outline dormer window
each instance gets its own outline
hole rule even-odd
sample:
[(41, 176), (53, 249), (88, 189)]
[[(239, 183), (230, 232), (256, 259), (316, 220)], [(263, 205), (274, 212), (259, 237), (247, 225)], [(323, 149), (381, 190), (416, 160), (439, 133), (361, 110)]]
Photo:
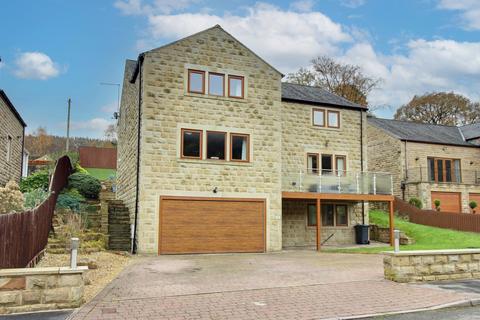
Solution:
[(205, 92), (205, 73), (204, 71), (194, 70), (188, 70), (188, 92), (193, 93), (197, 93), (204, 94)]
[(244, 96), (244, 77), (240, 76), (229, 75), (228, 79), (229, 87), (229, 97), (236, 98), (243, 98)]

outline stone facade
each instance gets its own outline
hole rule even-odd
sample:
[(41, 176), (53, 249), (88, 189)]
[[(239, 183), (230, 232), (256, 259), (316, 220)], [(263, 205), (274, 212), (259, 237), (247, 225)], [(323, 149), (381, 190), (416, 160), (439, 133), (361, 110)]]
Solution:
[[(475, 174), (480, 175), (480, 148), (475, 147), (446, 145), (406, 141), (402, 141), (390, 135), (385, 131), (369, 123), (368, 128), (368, 165), (369, 171), (386, 172), (391, 172), (394, 186), (394, 195), (404, 199), (408, 201), (411, 197), (416, 197), (422, 200), (424, 208), (432, 208), (431, 191), (457, 192), (461, 193), (462, 212), (468, 213), (472, 211), (468, 208), (469, 198), (469, 193), (480, 193), (480, 186)], [(451, 158), (460, 160), (462, 183), (438, 183), (428, 182), (428, 157)], [(406, 182), (404, 193), (401, 189), (402, 182)]]
[(0, 271), (0, 314), (26, 312), (44, 310), (63, 309), (67, 309), (79, 307), (83, 303), (84, 285), (84, 274), (88, 269), (88, 267), (77, 267), (77, 269), (48, 267), (50, 268), (4, 269)]
[(22, 124), (9, 107), (10, 102), (3, 98), (4, 93), (0, 89), (0, 186), (4, 186), (8, 181), (13, 180), (19, 182), (21, 177), (22, 169), (23, 147), (24, 127)]
[(413, 282), (472, 279), (480, 279), (480, 250), (476, 249), (464, 249), (460, 250), (440, 250), (418, 251), (401, 251), (397, 253), (391, 252), (386, 252), (384, 259), (384, 271), (386, 279), (398, 282)]

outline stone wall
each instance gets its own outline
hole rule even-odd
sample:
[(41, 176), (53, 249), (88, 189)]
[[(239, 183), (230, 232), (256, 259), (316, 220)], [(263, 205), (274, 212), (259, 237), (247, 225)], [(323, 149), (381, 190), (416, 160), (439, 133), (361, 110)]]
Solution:
[[(218, 26), (163, 47), (146, 52), (143, 66), (141, 132), (141, 150), (138, 228), (138, 250), (142, 253), (158, 253), (160, 195), (245, 198), (262, 198), (267, 200), (267, 251), (281, 249), (281, 165), (279, 158), (281, 151), (281, 129), (280, 116), (281, 74), (266, 63)], [(181, 128), (219, 131), (250, 134), (251, 163), (236, 163), (228, 161), (204, 160), (189, 160), (180, 158), (180, 138)], [(197, 69), (220, 73), (241, 75), (245, 77), (245, 99), (238, 99), (188, 93), (187, 88), (188, 69)], [(212, 193), (215, 186), (219, 192)]]
[(386, 279), (398, 282), (413, 282), (432, 281), (449, 280), (480, 279), (480, 249), (463, 249), (461, 250), (442, 250), (420, 251), (401, 251), (397, 253), (391, 252), (385, 252), (384, 263), (384, 273)]
[[(0, 186), (4, 186), (8, 181), (13, 180), (19, 182), (21, 177), (22, 163), (23, 151), (22, 147), (23, 135), (23, 127), (22, 125), (11, 111), (4, 100), (0, 96)], [(11, 140), (10, 160), (7, 160), (7, 152), (9, 141), (9, 136)]]
[[(307, 226), (307, 210), (308, 204), (315, 204), (315, 201), (293, 200), (283, 200), (282, 207), (282, 226), (283, 247), (293, 247), (316, 246), (316, 226)], [(325, 241), (329, 236), (333, 235), (324, 245), (347, 245), (355, 243), (355, 235), (353, 226), (362, 222), (361, 209), (361, 204), (357, 204), (334, 202), (348, 205), (349, 225), (344, 227), (331, 227), (321, 226), (321, 242)]]
[[(380, 227), (376, 225), (370, 225), (370, 239), (376, 241), (390, 244), (390, 229), (387, 227)], [(409, 237), (402, 231), (400, 233), (400, 244), (403, 245), (407, 245), (414, 244), (415, 240)]]
[(83, 302), (84, 286), (84, 274), (88, 269), (88, 267), (77, 267), (77, 269), (49, 267), (44, 268), (6, 269), (0, 270), (0, 314), (26, 312), (45, 310), (75, 308), (80, 306)]

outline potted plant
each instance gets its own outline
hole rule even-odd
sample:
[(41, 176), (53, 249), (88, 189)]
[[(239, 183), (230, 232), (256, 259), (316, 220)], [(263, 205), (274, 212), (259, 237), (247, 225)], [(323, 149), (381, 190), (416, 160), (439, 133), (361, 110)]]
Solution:
[(434, 205), (436, 210), (438, 211), (442, 210), (440, 208), (440, 204), (441, 204), (440, 200), (436, 199), (434, 201)]
[(469, 206), (471, 209), (473, 214), (475, 214), (475, 208), (478, 206), (476, 201), (473, 200), (469, 202)]

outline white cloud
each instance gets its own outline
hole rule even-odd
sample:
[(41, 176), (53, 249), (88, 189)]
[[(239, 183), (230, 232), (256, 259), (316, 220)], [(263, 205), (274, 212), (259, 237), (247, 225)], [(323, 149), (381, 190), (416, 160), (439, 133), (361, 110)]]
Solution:
[(158, 0), (148, 1), (145, 3), (141, 0), (117, 0), (114, 4), (115, 7), (121, 10), (123, 14), (130, 15), (138, 15), (165, 14), (169, 14), (176, 11), (183, 10), (189, 7), (195, 3), (199, 0)]
[(290, 4), (290, 9), (294, 11), (303, 12), (308, 12), (312, 11), (315, 1), (311, 0), (299, 0), (295, 1)]
[(476, 0), (440, 0), (438, 6), (440, 9), (458, 11), (460, 12), (460, 17), (462, 21), (462, 25), (465, 29), (474, 30), (480, 30), (480, 1)]
[(366, 0), (341, 0), (340, 2), (343, 6), (351, 8), (356, 8), (361, 6), (365, 4), (366, 2)]
[(108, 126), (114, 123), (113, 119), (96, 118), (92, 118), (92, 119), (84, 121), (72, 121), (71, 125), (72, 135), (77, 136), (99, 137), (103, 137), (104, 133)]
[(187, 13), (171, 15), (152, 15), (148, 17), (151, 37), (149, 41), (142, 40), (142, 47), (150, 43), (150, 49), (161, 44), (152, 45), (152, 40), (172, 41), (192, 34), (213, 26), (215, 24), (219, 24), (250, 48), (283, 72), (290, 72), (305, 64), (316, 55), (322, 54), (331, 55), (337, 54), (341, 43), (352, 42), (352, 38), (340, 24), (334, 22), (321, 12), (313, 12), (303, 13), (284, 10), (268, 4), (258, 3), (254, 6), (248, 8), (245, 15), (234, 15), (228, 14), (218, 15), (199, 13)]
[(25, 52), (20, 54), (19, 54), (15, 61), (16, 68), (14, 71), (14, 73), (17, 77), (25, 79), (36, 79), (45, 80), (54, 77), (58, 76), (60, 72), (59, 67), (49, 56), (43, 53), (39, 52)]

